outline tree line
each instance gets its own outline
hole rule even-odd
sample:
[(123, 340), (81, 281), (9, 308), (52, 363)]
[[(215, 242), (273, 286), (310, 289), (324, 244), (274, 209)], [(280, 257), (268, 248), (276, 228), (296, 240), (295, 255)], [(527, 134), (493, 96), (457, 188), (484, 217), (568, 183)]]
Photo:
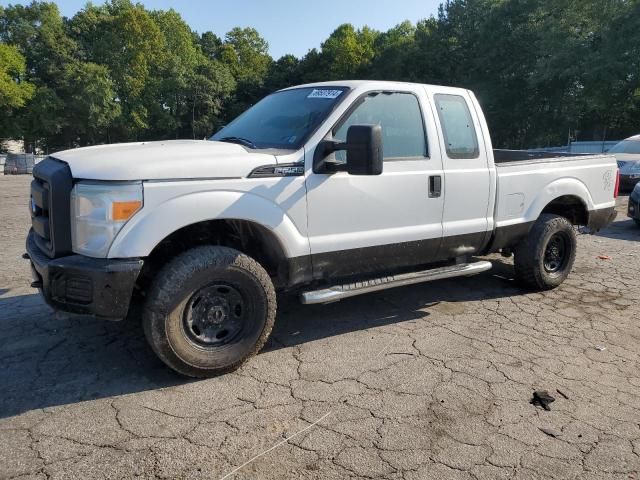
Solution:
[(340, 25), (317, 49), (311, 49), (302, 59), (288, 54), (276, 60), (270, 57), (267, 43), (254, 28), (234, 28), (222, 38), (210, 31), (199, 33), (192, 30), (175, 10), (149, 10), (128, 0), (111, 0), (101, 5), (90, 4), (70, 18), (62, 17), (55, 3), (35, 1), (28, 5), (0, 7), (0, 138), (24, 138), (26, 147), (50, 151), (93, 144), (160, 139), (207, 137), (270, 91), (305, 82), (347, 79), (377, 79), (453, 85), (473, 89), (485, 111), (496, 147), (525, 148), (567, 143), (567, 139), (622, 138), (640, 131), (640, 0), (448, 0), (440, 6), (438, 14), (413, 24), (407, 21), (383, 32), (366, 27), (358, 29), (349, 24)]

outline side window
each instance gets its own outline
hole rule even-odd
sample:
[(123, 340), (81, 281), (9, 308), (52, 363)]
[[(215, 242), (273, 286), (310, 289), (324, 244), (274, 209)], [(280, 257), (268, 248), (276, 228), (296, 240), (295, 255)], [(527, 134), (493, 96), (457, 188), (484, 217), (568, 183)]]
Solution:
[(479, 149), (478, 142), (472, 118), (465, 99), (461, 96), (456, 95), (436, 94), (435, 99), (436, 106), (443, 132), (448, 157), (454, 159), (470, 159), (479, 157)]
[[(382, 128), (383, 152), (384, 159), (396, 158), (419, 157), (423, 158), (427, 156), (426, 138), (421, 110), (416, 96), (409, 93), (394, 93), (375, 92), (361, 98), (359, 105), (352, 110), (349, 115), (333, 132), (333, 139), (342, 142), (346, 141), (347, 131), (351, 125), (368, 124), (380, 124)], [(346, 155), (343, 150), (335, 153), (337, 161), (346, 161)]]

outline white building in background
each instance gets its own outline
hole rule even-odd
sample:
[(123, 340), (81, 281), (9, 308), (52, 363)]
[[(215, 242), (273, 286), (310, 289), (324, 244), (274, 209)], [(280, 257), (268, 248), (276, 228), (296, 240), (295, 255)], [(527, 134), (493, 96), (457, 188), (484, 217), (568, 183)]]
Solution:
[(8, 139), (0, 141), (0, 152), (7, 153), (24, 153), (24, 142), (21, 140), (14, 140)]

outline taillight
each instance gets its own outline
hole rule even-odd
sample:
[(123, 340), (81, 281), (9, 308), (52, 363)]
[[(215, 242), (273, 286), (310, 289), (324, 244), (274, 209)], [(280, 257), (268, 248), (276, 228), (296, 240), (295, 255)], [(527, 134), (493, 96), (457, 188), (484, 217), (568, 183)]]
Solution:
[(616, 172), (616, 180), (614, 192), (614, 199), (617, 199), (619, 194), (620, 178), (620, 171), (618, 168)]

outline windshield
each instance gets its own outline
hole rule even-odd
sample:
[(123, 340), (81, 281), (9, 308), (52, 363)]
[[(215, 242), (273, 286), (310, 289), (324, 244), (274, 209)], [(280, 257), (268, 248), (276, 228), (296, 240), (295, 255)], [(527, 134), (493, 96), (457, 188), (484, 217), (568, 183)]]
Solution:
[(608, 153), (633, 154), (640, 154), (640, 141), (636, 140), (623, 140), (610, 149)]
[(234, 120), (228, 125), (211, 137), (210, 140), (225, 141), (242, 144), (251, 148), (274, 148), (297, 149), (322, 122), (345, 95), (346, 87), (310, 87), (281, 91), (277, 92), (266, 97)]

